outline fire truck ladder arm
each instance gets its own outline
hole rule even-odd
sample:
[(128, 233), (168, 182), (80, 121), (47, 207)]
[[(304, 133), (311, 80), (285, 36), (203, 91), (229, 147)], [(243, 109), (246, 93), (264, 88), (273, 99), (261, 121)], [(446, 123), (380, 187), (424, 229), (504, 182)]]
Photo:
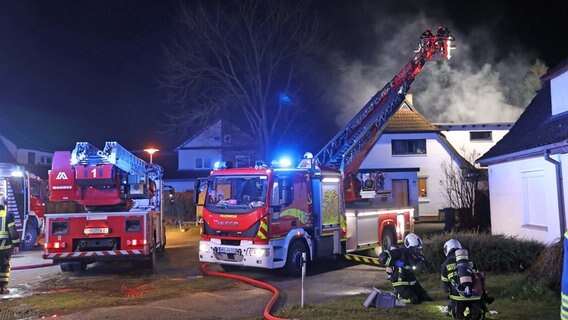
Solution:
[(400, 106), (412, 83), (426, 61), (440, 59), (450, 59), (449, 51), (454, 48), (452, 44), (453, 38), (446, 29), (447, 33), (443, 37), (422, 39), (417, 51), (409, 62), (399, 71), (395, 77), (373, 96), (370, 100), (324, 147), (315, 157), (321, 164), (341, 170), (345, 174), (351, 172), (353, 168), (357, 168), (363, 160), (366, 153), (379, 136), (388, 121)]

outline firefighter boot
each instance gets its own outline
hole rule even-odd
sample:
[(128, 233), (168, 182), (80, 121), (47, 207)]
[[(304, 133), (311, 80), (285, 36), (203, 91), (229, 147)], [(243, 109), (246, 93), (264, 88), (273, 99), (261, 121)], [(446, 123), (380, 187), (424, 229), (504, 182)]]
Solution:
[(9, 293), (9, 289), (7, 288), (7, 284), (5, 283), (0, 283), (0, 294), (7, 294)]

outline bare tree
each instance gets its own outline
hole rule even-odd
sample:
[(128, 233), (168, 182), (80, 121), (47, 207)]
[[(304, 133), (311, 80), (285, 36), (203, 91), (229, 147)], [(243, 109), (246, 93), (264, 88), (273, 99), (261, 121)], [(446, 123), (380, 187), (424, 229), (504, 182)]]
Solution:
[(474, 207), (475, 193), (478, 187), (480, 177), (479, 170), (473, 166), (475, 159), (479, 158), (480, 154), (474, 150), (467, 153), (463, 147), (460, 151), (464, 154), (463, 161), (464, 163), (460, 166), (456, 165), (454, 161), (445, 161), (441, 163), (442, 176), (439, 182), (442, 187), (442, 192), (447, 202), (448, 207), (455, 208), (467, 208), (471, 209)]
[(186, 134), (188, 129), (203, 126), (213, 117), (241, 119), (248, 124), (248, 132), (259, 142), (260, 150), (267, 156), (271, 146), (277, 147), (290, 131), (298, 125), (297, 120), (307, 105), (305, 94), (308, 76), (306, 65), (309, 60), (321, 53), (327, 36), (323, 31), (319, 19), (307, 1), (206, 1), (181, 4), (178, 11), (179, 29), (171, 45), (165, 49), (166, 67), (161, 83), (168, 93), (167, 100), (175, 106), (169, 113), (168, 129)]

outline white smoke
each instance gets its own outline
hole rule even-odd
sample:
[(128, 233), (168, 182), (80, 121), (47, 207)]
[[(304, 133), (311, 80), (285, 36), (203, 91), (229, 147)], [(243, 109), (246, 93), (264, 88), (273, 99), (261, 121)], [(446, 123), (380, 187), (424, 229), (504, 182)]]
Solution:
[[(449, 28), (456, 40), (457, 49), (452, 52), (452, 58), (448, 61), (429, 61), (412, 84), (409, 93), (413, 94), (414, 107), (432, 122), (474, 123), (515, 122), (527, 105), (515, 106), (509, 103), (516, 88), (526, 75), (534, 58), (518, 53), (502, 54), (503, 49), (515, 52), (514, 48), (500, 48), (488, 29), (479, 28), (476, 32), (465, 34), (452, 28), (451, 21), (443, 25)], [(340, 126), (344, 126), (348, 120), (410, 60), (421, 33), (428, 28), (435, 32), (440, 23), (423, 17), (409, 19), (398, 18), (396, 26), (377, 23), (372, 30), (374, 39), (371, 51), (377, 53), (365, 62), (348, 58), (346, 54), (336, 53), (331, 56), (332, 62), (335, 67), (335, 76), (330, 90), (326, 94), (326, 101), (340, 110), (335, 122)]]

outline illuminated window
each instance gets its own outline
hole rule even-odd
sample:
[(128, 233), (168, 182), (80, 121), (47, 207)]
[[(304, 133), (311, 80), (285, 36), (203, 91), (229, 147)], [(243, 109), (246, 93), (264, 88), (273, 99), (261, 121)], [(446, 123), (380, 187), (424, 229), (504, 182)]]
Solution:
[(409, 139), (407, 140), (392, 140), (391, 144), (392, 150), (392, 155), (401, 155), (422, 154), (426, 154), (426, 139)]
[(418, 179), (418, 187), (419, 197), (427, 197), (428, 195), (428, 189), (427, 178), (425, 177), (421, 177), (419, 178)]

